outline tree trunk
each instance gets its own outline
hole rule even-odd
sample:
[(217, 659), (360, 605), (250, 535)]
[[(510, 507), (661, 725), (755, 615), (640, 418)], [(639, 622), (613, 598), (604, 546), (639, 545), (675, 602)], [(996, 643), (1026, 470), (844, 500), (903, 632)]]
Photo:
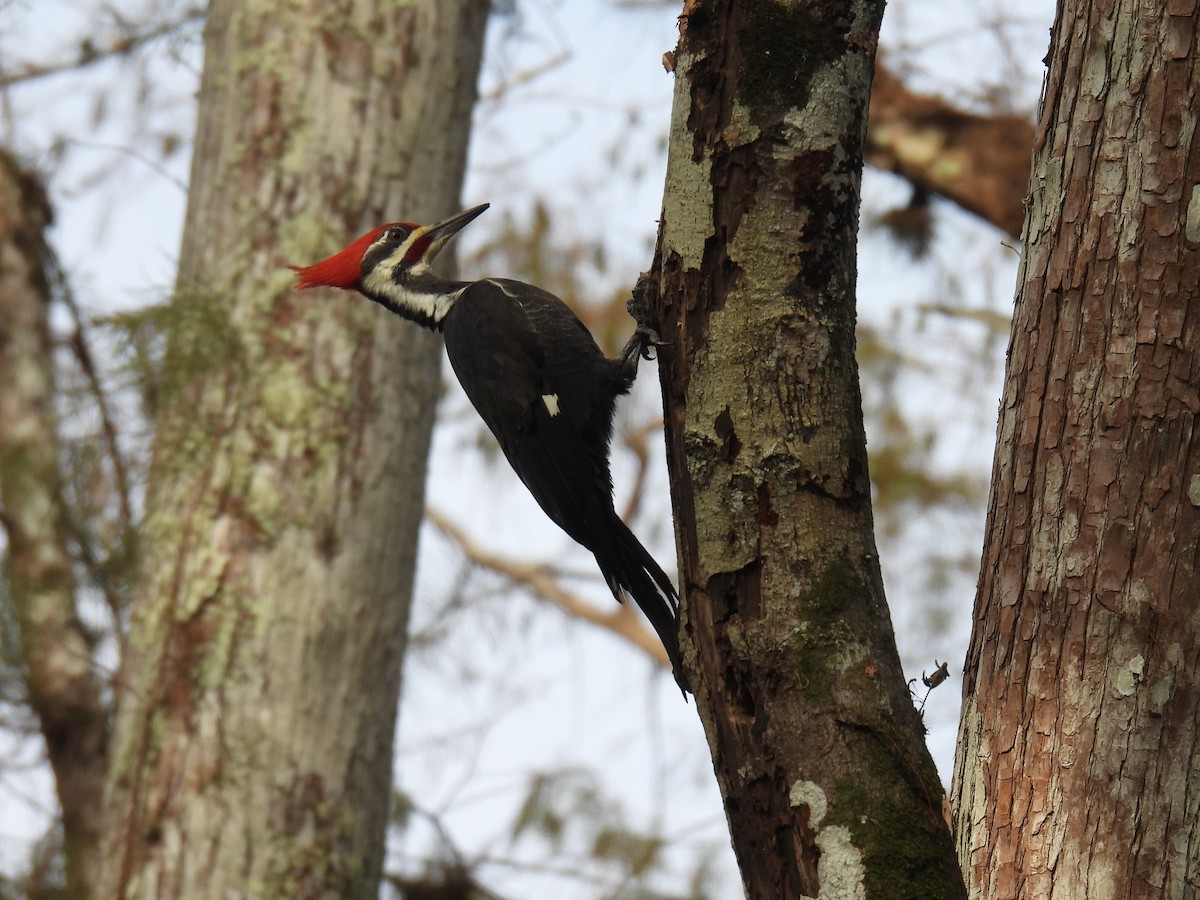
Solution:
[(855, 244), (866, 111), (882, 3), (865, 1), (746, 4), (723, 1), (686, 5), (675, 61), (677, 79), (663, 217), (650, 292), (651, 308), (662, 337), (660, 370), (665, 398), (667, 447), (681, 559), (685, 649), (743, 877), (750, 898), (853, 897), (925, 899), (962, 896), (963, 890), (943, 809), (943, 794), (900, 666), (884, 598), (874, 542), (864, 435), (854, 353)]
[(440, 349), (433, 336), (398, 324), (384, 310), (339, 294), (298, 294), (283, 263), (321, 256), (370, 226), (399, 218), (434, 219), (457, 208), (487, 9), (485, 0), (425, 0), (407, 5), (355, 0), (339, 5), (217, 2), (210, 6), (189, 206), (162, 380), (144, 540), (143, 579), (120, 683), (120, 704), (107, 797), (109, 850), (101, 897), (375, 897), (382, 863), (397, 704), (428, 442), (440, 379)]
[(974, 895), (983, 898), (1183, 898), (1200, 896), (1200, 471), (1200, 398), (1200, 144), (1195, 129), (1200, 100), (1199, 5), (1193, 0), (1151, 4), (1122, 0), (1107, 6), (1060, 3), (1035, 155), (1021, 276), (1000, 419), (987, 534), (966, 673), (954, 791), (959, 850)]
[(56, 425), (49, 316), (51, 294), (47, 269), (51, 258), (43, 236), (52, 219), (41, 185), (8, 155), (0, 153), (0, 368), (5, 386), (0, 390), (0, 517), (8, 540), (4, 555), (6, 588), (21, 635), (22, 660), (29, 699), (42, 731), (61, 809), (68, 898), (86, 897), (89, 875), (98, 867), (101, 835), (101, 795), (107, 761), (109, 718), (93, 663), (89, 638), (76, 614), (74, 561), (71, 556), (59, 465), (62, 456)]

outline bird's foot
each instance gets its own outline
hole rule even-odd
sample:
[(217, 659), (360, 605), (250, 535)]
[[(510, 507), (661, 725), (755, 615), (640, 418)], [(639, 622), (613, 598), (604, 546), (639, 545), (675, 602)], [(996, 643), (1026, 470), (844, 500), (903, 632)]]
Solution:
[(648, 360), (654, 359), (653, 349), (667, 344), (650, 324), (649, 305), (647, 294), (651, 287), (650, 280), (652, 276), (648, 273), (642, 273), (626, 305), (628, 311), (637, 324), (635, 331), (621, 354), (623, 364), (632, 365), (636, 373), (637, 357)]
[(652, 361), (655, 357), (654, 348), (665, 346), (667, 342), (663, 341), (653, 328), (639, 324), (623, 349), (620, 356), (623, 363), (633, 363), (636, 367), (636, 357)]

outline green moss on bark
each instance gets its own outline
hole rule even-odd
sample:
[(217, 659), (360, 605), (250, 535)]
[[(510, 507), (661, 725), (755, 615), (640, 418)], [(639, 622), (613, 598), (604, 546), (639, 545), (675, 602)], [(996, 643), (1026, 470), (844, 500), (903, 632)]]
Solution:
[(859, 599), (865, 596), (868, 588), (862, 577), (847, 560), (838, 559), (820, 574), (809, 591), (798, 598), (801, 621), (791, 641), (792, 663), (805, 695), (815, 703), (832, 703), (834, 683), (846, 668), (846, 654), (858, 646), (859, 639), (849, 625), (851, 618), (848, 613)]
[(811, 80), (827, 66), (845, 54), (845, 36), (849, 29), (849, 20), (839, 13), (838, 4), (831, 4), (832, 9), (812, 4), (789, 4), (772, 2), (763, 4), (739, 34), (742, 47), (743, 63), (739, 76), (739, 100), (753, 111), (761, 107), (807, 107), (812, 89)]
[(914, 773), (901, 771), (897, 756), (873, 729), (869, 735), (864, 731), (861, 741), (862, 755), (870, 763), (861, 775), (843, 776), (837, 780), (827, 824), (847, 827), (853, 836), (853, 844), (864, 852), (866, 896), (893, 900), (937, 900), (959, 896), (955, 889), (956, 873), (949, 867), (953, 860), (944, 851), (944, 826), (934, 821), (920, 821), (913, 816), (913, 798), (910, 793), (895, 791), (896, 780), (913, 784)]

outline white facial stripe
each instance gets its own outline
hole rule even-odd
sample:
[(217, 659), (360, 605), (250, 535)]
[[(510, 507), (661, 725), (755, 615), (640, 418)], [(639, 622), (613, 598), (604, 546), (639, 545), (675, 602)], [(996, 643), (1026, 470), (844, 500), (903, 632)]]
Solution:
[(542, 399), (550, 416), (554, 417), (558, 415), (560, 411), (559, 404), (559, 400), (557, 394), (544, 394)]
[(461, 294), (462, 288), (446, 294), (423, 293), (411, 290), (406, 284), (397, 282), (391, 276), (393, 265), (381, 265), (369, 273), (363, 281), (363, 291), (369, 295), (385, 300), (397, 310), (434, 323), (440, 323)]

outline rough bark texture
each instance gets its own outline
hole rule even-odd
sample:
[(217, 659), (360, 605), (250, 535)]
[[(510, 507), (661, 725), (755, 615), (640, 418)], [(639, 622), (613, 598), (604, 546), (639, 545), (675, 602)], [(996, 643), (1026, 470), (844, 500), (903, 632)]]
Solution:
[(667, 447), (682, 569), (683, 641), (747, 893), (751, 898), (937, 898), (963, 895), (943, 806), (943, 794), (900, 668), (878, 569), (854, 347), (855, 249), (863, 139), (881, 2), (739, 2), (716, 0), (684, 5), (663, 219), (651, 291), (653, 315), (663, 338), (660, 369), (665, 398)]
[(296, 293), (283, 263), (320, 257), (372, 225), (401, 218), (426, 221), (456, 210), (487, 11), (485, 0), (424, 0), (408, 4), (353, 0), (339, 4), (217, 1), (210, 6), (191, 191), (162, 388), (144, 538), (144, 573), (124, 669), (107, 802), (110, 845), (103, 897), (375, 897), (388, 810), (394, 726), (429, 435), (440, 378), (440, 350), (436, 339), (345, 293)]
[(0, 518), (8, 540), (4, 560), (8, 594), (20, 629), (28, 695), (44, 736), (62, 813), (68, 897), (87, 897), (88, 877), (98, 867), (101, 830), (101, 796), (105, 773), (109, 721), (100, 683), (93, 667), (90, 642), (76, 614), (74, 574), (59, 469), (61, 450), (55, 425), (51, 338), (48, 321), (50, 295), (46, 267), (50, 257), (43, 235), (50, 222), (50, 209), (40, 183), (5, 154), (0, 154), (0, 374)]
[(1014, 115), (979, 115), (957, 108), (941, 98), (912, 92), (882, 64), (876, 71), (872, 90), (865, 156), (867, 164), (902, 175), (920, 192), (939, 195), (988, 221), (1015, 238), (1019, 236), (1025, 219), (1025, 201), (1033, 139), (1033, 124), (1027, 117)]
[(966, 673), (954, 802), (960, 855), (975, 897), (1012, 898), (1192, 898), (1200, 896), (1200, 460), (1200, 186), (1198, 4), (1193, 0), (1147, 3), (1121, 0), (1104, 4), (1060, 3), (1038, 135), (1021, 279), (1000, 418), (987, 536)]

